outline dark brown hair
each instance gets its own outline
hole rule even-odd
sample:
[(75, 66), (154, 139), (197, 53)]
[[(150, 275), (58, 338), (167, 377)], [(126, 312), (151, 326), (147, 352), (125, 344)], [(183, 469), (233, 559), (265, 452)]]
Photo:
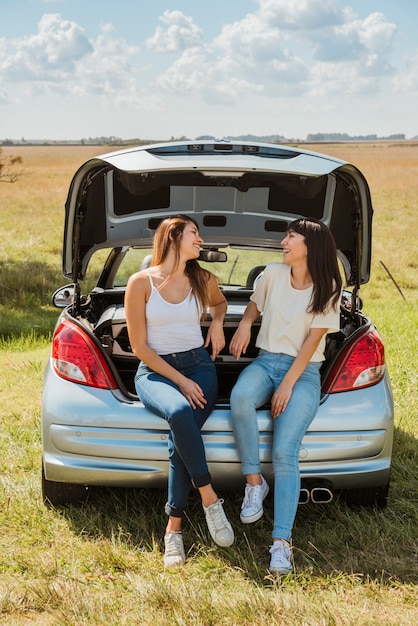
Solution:
[[(186, 224), (193, 223), (198, 230), (198, 224), (193, 218), (180, 214), (164, 219), (159, 225), (155, 233), (153, 247), (152, 266), (160, 265), (166, 258), (171, 247), (174, 249), (177, 269), (180, 259), (180, 246), (183, 233)], [(192, 259), (186, 262), (185, 273), (189, 278), (193, 293), (201, 305), (204, 314), (209, 303), (208, 284), (211, 275), (209, 271), (201, 267), (196, 259)]]
[(300, 218), (290, 224), (288, 230), (301, 234), (304, 238), (307, 248), (307, 259), (308, 269), (313, 281), (313, 292), (308, 311), (317, 314), (325, 312), (329, 302), (335, 307), (339, 299), (342, 287), (342, 281), (338, 265), (336, 245), (333, 235), (327, 226), (320, 221), (312, 218)]

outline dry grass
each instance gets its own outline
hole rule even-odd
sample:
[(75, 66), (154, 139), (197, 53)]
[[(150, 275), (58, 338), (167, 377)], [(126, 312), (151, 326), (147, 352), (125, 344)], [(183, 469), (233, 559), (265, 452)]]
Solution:
[(310, 146), (310, 148), (347, 161), (359, 168), (369, 182), (374, 210), (373, 228), (372, 281), (363, 289), (365, 298), (383, 298), (385, 289), (397, 291), (380, 262), (381, 260), (392, 274), (406, 296), (415, 299), (418, 286), (418, 258), (414, 252), (417, 248), (418, 214), (417, 206), (418, 186), (417, 166), (418, 160), (418, 142), (405, 144), (395, 143), (385, 143), (373, 145), (349, 144), (338, 145)]
[(77, 168), (87, 159), (103, 152), (103, 147), (62, 146), (54, 147), (43, 146), (33, 147), (3, 147), (3, 155), (13, 154), (22, 158), (23, 176), (14, 184), (1, 183), (0, 212), (0, 232), (7, 233), (7, 237), (2, 238), (2, 259), (9, 257), (14, 260), (41, 259), (60, 267), (61, 242), (63, 229), (64, 207), (70, 181)]

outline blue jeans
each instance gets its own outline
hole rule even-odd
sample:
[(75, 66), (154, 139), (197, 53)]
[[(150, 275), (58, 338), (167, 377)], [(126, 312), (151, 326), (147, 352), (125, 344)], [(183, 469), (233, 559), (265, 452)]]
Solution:
[[(318, 409), (320, 396), (320, 377), (319, 370), (322, 363), (310, 362), (295, 385), (286, 410), (273, 420), (272, 460), (274, 472), (274, 525), (271, 537), (290, 540), (299, 499), (300, 486), (299, 453), (301, 442)], [(259, 442), (259, 434), (256, 409), (269, 402), (273, 394), (294, 361), (294, 357), (284, 354), (276, 354), (261, 350), (256, 359), (241, 372), (231, 394), (231, 416), (237, 447), (240, 455), (243, 475), (260, 473)]]
[(135, 377), (135, 385), (138, 396), (146, 407), (167, 421), (170, 427), (169, 441), (168, 446), (170, 466), (168, 482), (168, 500), (165, 511), (169, 516), (183, 517), (192, 483), (195, 488), (203, 487), (211, 482), (211, 478), (206, 461), (204, 446), (200, 430), (215, 405), (218, 388), (216, 369), (208, 352), (203, 346), (189, 351), (161, 356), (163, 359), (187, 377), (195, 381), (201, 388), (207, 401), (203, 409), (199, 408), (193, 409), (178, 387), (168, 379), (156, 373), (141, 361)]

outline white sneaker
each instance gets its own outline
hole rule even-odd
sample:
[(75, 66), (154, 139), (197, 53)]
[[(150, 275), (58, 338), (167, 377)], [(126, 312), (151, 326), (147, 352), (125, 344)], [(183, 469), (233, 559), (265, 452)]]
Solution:
[(203, 506), (209, 531), (216, 544), (222, 547), (228, 547), (232, 545), (234, 541), (234, 532), (224, 512), (222, 505), (224, 501), (218, 498), (217, 502), (207, 507)]
[(292, 550), (290, 545), (286, 540), (278, 539), (280, 540), (275, 540), (269, 550), (271, 557), (269, 569), (271, 573), (287, 574), (291, 572), (293, 568), (292, 563)]
[(245, 493), (241, 508), (240, 519), (242, 523), (247, 524), (255, 522), (263, 516), (263, 502), (269, 491), (269, 487), (263, 476), (261, 476), (262, 484), (253, 486), (247, 483), (245, 487)]
[(165, 546), (164, 561), (164, 565), (168, 567), (173, 566), (183, 565), (185, 562), (185, 554), (183, 542), (183, 537), (181, 532), (170, 531), (165, 534), (164, 539)]

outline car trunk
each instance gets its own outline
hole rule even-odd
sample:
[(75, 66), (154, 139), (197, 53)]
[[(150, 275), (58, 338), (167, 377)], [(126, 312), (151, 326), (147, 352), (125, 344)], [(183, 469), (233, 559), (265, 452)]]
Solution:
[[(199, 224), (199, 231), (208, 250), (221, 250), (229, 246), (246, 250), (277, 251), (291, 221), (298, 217), (316, 217), (329, 226), (335, 240), (347, 287), (353, 292), (345, 292), (341, 312), (341, 332), (327, 336), (326, 360), (322, 368), (323, 381), (345, 342), (361, 327), (369, 323), (359, 310), (358, 289), (370, 279), (372, 208), (368, 186), (361, 172), (352, 165), (331, 157), (285, 146), (207, 141), (163, 144), (123, 150), (87, 161), (73, 177), (67, 200), (62, 274), (73, 279), (75, 290), (73, 306), (68, 309), (96, 338), (116, 372), (122, 390), (129, 395), (135, 395), (133, 380), (138, 361), (130, 348), (123, 305), (124, 288), (115, 289), (112, 283), (113, 269), (104, 272), (96, 290), (81, 298), (79, 281), (84, 279), (91, 256), (98, 250), (106, 248), (122, 249), (126, 246), (151, 249), (156, 228), (165, 217), (178, 213), (190, 215)], [(239, 373), (257, 353), (255, 343), (258, 327), (254, 324), (252, 340), (246, 355), (237, 361), (228, 352), (229, 344), (253, 290), (226, 285), (222, 286), (229, 306), (225, 322), (226, 346), (216, 360), (220, 389), (218, 402), (229, 402), (230, 391)], [(209, 324), (207, 319), (202, 325), (204, 334)]]
[[(88, 307), (83, 306), (83, 315), (77, 318), (80, 324), (95, 337), (111, 366), (122, 393), (128, 397), (135, 398), (134, 376), (138, 365), (138, 359), (133, 353), (130, 345), (123, 302), (124, 290), (112, 290), (93, 291), (90, 295)], [(229, 344), (236, 329), (252, 292), (252, 289), (230, 287), (222, 289), (228, 301), (228, 310), (224, 323), (226, 345), (215, 361), (219, 385), (218, 404), (228, 404), (231, 390), (241, 370), (252, 361), (258, 352), (255, 343), (259, 328), (259, 321), (253, 325), (251, 340), (245, 355), (236, 361), (229, 352)], [(327, 335), (325, 360), (321, 369), (323, 381), (345, 344), (359, 328), (368, 324), (368, 319), (360, 312), (351, 310), (351, 292), (344, 292), (340, 314), (341, 328), (339, 332)], [(210, 322), (209, 317), (201, 323), (204, 337)], [(66, 314), (70, 314), (71, 307)]]

